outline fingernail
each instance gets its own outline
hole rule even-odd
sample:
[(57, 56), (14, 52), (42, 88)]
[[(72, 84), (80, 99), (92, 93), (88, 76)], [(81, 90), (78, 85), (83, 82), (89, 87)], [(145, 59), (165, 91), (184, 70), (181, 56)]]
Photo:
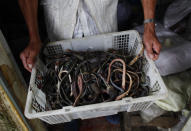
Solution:
[(32, 67), (32, 64), (28, 64), (28, 66), (31, 70)]

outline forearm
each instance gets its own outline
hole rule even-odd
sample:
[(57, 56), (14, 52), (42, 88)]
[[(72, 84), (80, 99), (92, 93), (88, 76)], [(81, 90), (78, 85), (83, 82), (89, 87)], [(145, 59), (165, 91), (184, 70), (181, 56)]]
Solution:
[[(154, 19), (155, 15), (155, 9), (157, 0), (142, 0), (142, 4), (144, 13), (144, 17), (145, 21), (147, 19)], [(150, 30), (154, 31), (155, 25), (154, 27), (154, 23), (148, 23), (144, 25), (145, 27), (146, 28)]]
[[(161, 47), (161, 45), (156, 36), (155, 30), (155, 26), (154, 22), (147, 22), (149, 23), (144, 23), (144, 29), (143, 42), (147, 52), (147, 54), (152, 60), (156, 60), (158, 59)], [(154, 19), (155, 13), (156, 0), (142, 0), (142, 4), (144, 13), (144, 17), (145, 21), (147, 19)]]
[(18, 0), (19, 2), (20, 7), (24, 16), (26, 23), (28, 27), (30, 39), (30, 41), (39, 41), (40, 39), (38, 28), (37, 12), (38, 8), (38, 0)]
[(156, 0), (142, 0), (142, 4), (144, 13), (144, 19), (153, 19), (155, 15), (155, 12)]

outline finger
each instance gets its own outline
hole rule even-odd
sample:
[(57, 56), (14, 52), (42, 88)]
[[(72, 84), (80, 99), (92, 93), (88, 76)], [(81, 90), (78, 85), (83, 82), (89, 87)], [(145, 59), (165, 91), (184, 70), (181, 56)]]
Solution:
[(155, 41), (153, 45), (153, 49), (158, 55), (160, 52), (161, 48), (161, 44), (157, 41)]
[(20, 57), (22, 61), (24, 68), (30, 72), (33, 71), (28, 67), (27, 63), (27, 59), (25, 53), (21, 53)]
[(27, 60), (27, 65), (28, 65), (30, 69), (32, 69), (34, 65), (34, 58), (30, 56), (29, 56)]
[(24, 53), (21, 53), (20, 55), (20, 59), (21, 59), (24, 66), (24, 68), (27, 64), (26, 63), (26, 59)]
[(32, 72), (32, 67), (31, 69), (28, 65), (26, 69), (28, 70), (26, 71)]
[(27, 58), (27, 63), (30, 68), (32, 69), (34, 65), (36, 58), (36, 57), (35, 53), (31, 52), (29, 55), (28, 60)]
[(154, 59), (155, 60), (157, 60), (159, 56), (161, 48), (161, 46), (159, 42), (157, 40), (153, 45)]
[(154, 61), (158, 59), (159, 55), (160, 54), (154, 54), (154, 58), (153, 59)]
[(33, 65), (32, 64), (28, 64), (28, 66), (31, 70), (33, 67)]
[(152, 48), (152, 44), (148, 43), (145, 44), (145, 45), (148, 57), (151, 59), (155, 58), (154, 57), (154, 54)]

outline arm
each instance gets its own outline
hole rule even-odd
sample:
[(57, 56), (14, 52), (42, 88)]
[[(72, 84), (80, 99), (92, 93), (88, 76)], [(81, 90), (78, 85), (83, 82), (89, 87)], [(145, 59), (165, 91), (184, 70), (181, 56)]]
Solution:
[(40, 50), (41, 46), (41, 42), (38, 29), (37, 15), (38, 5), (38, 0), (19, 0), (19, 4), (23, 14), (29, 31), (29, 35), (30, 39), (28, 46), (21, 52), (20, 57), (22, 61), (25, 68), (26, 69), (31, 72), (35, 62), (37, 56)]
[[(155, 31), (155, 25), (152, 21), (152, 23), (146, 23), (144, 26), (144, 31), (143, 40), (147, 53), (147, 54), (151, 59), (156, 60), (158, 59), (161, 47), (161, 45), (156, 36)], [(144, 19), (154, 19), (155, 12), (156, 0), (142, 0), (142, 4), (144, 12)]]

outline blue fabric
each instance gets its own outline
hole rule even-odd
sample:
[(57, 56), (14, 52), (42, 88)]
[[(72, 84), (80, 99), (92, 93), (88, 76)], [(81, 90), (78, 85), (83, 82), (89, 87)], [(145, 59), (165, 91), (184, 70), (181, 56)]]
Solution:
[(118, 3), (117, 12), (117, 17), (118, 25), (122, 25), (126, 23), (127, 23), (129, 16), (130, 18), (131, 12), (131, 7), (127, 1), (122, 1), (124, 2)]
[(73, 120), (70, 122), (64, 123), (64, 126), (63, 131), (79, 131), (79, 120)]
[(141, 4), (141, 0), (126, 0), (133, 5), (140, 5)]
[(114, 115), (107, 116), (105, 117), (108, 122), (112, 124), (120, 124), (120, 115), (118, 114)]

